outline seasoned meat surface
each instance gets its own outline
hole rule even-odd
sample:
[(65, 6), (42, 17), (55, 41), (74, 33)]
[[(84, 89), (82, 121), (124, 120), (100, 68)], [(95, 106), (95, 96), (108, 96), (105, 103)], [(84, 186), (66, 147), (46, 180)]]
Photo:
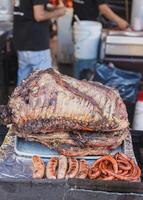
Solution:
[(5, 123), (12, 124), (13, 132), (20, 137), (30, 140), (40, 142), (48, 147), (57, 151), (61, 154), (68, 156), (103, 155), (108, 153), (110, 149), (114, 149), (120, 145), (127, 136), (129, 131), (128, 130), (129, 126), (126, 108), (118, 92), (112, 88), (108, 87), (96, 82), (81, 81), (61, 74), (57, 71), (52, 69), (46, 69), (48, 70), (36, 71), (33, 73), (19, 86), (15, 89), (11, 97), (7, 106), (0, 106), (0, 122)]
[(52, 69), (46, 69), (48, 70), (34, 72), (28, 79), (23, 82), (20, 86), (16, 88), (10, 99), (8, 106), (11, 114), (11, 122), (16, 126), (19, 131), (27, 131), (35, 133), (45, 133), (59, 131), (74, 131), (72, 130), (81, 131), (113, 131), (120, 130), (124, 129), (128, 127), (128, 121), (126, 109), (124, 104), (117, 91), (111, 88), (95, 82), (94, 83), (90, 82), (77, 80), (73, 78), (63, 75), (56, 71)]

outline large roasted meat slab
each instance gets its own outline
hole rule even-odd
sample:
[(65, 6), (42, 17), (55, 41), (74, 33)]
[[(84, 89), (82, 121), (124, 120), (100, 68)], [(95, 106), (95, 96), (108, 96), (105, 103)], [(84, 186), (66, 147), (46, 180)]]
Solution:
[(4, 123), (8, 123), (12, 124), (12, 129), (13, 133), (25, 139), (35, 141), (45, 145), (49, 148), (53, 149), (64, 155), (69, 156), (103, 155), (109, 153), (109, 150), (114, 149), (120, 146), (129, 133), (128, 128), (128, 119), (125, 106), (118, 92), (111, 88), (95, 82), (80, 81), (70, 77), (63, 75), (53, 69), (49, 69), (44, 71), (36, 71), (26, 80), (19, 86), (14, 91), (7, 106), (0, 106), (0, 120)]
[(26, 80), (18, 87), (15, 90), (10, 99), (9, 103), (7, 107), (3, 106), (0, 107), (0, 118), (2, 122), (8, 123), (12, 123), (14, 128), (19, 132), (27, 133), (27, 132), (36, 134), (43, 133), (43, 134), (52, 132), (63, 131), (99, 131), (106, 132), (117, 131), (122, 130), (128, 128), (128, 121), (126, 109), (124, 104), (118, 92), (111, 88), (95, 82), (80, 81), (70, 77), (62, 75), (59, 72), (52, 69), (49, 69), (44, 71), (36, 71)]

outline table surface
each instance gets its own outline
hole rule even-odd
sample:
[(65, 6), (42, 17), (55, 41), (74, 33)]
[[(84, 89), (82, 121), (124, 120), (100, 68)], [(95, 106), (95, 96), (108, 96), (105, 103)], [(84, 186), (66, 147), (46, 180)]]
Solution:
[[(2, 178), (0, 181), (0, 192), (2, 200), (19, 200), (23, 199), (36, 200), (42, 200), (49, 199), (54, 200), (61, 199), (70, 200), (74, 200), (78, 199), (79, 200), (84, 199), (95, 200), (93, 199), (100, 200), (102, 199), (107, 200), (110, 198), (113, 200), (123, 200), (127, 199), (142, 200), (143, 198), (143, 183), (132, 183), (113, 181), (97, 181), (73, 179), (65, 180), (44, 180), (20, 179)], [(143, 132), (137, 132), (133, 131), (133, 137), (137, 147), (142, 144), (141, 137), (143, 137)], [(1, 133), (0, 136), (6, 134), (7, 130), (5, 126), (0, 126)], [(6, 143), (10, 143), (7, 139)], [(8, 164), (11, 165), (10, 161)]]

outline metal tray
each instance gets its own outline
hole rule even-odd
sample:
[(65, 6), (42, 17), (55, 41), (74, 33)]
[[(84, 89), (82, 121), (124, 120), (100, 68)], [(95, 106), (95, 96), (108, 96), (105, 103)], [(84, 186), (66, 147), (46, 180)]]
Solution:
[[(52, 150), (47, 147), (36, 142), (28, 141), (25, 140), (21, 138), (17, 137), (15, 139), (15, 148), (14, 146), (15, 151), (18, 156), (31, 157), (34, 155), (38, 155), (43, 158), (48, 159), (52, 157), (58, 157), (59, 155), (56, 151)], [(111, 156), (113, 153), (113, 155), (118, 152), (124, 152), (124, 143), (123, 145), (117, 148), (117, 149), (110, 152)], [(76, 157), (80, 159), (93, 160), (97, 159), (101, 156), (86, 156), (84, 157)]]
[(122, 36), (135, 37), (143, 37), (143, 31), (139, 32), (137, 32), (129, 30), (130, 31), (109, 31), (108, 35), (117, 36)]

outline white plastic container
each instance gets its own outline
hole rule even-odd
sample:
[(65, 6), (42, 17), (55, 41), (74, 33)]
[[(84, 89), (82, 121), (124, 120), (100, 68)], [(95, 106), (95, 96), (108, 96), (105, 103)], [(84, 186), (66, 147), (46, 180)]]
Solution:
[(143, 129), (143, 92), (140, 92), (138, 96), (138, 99), (135, 107), (135, 111), (133, 125), (133, 130), (138, 130), (142, 131)]
[(102, 29), (102, 27), (101, 23), (93, 21), (82, 21), (79, 23), (76, 22), (73, 27), (74, 41), (74, 52), (75, 58), (84, 59), (96, 59), (98, 54), (99, 43), (100, 41)]
[(143, 0), (133, 0), (132, 4), (132, 8), (131, 21), (131, 27), (134, 29), (132, 30), (138, 31), (142, 31), (143, 29)]

